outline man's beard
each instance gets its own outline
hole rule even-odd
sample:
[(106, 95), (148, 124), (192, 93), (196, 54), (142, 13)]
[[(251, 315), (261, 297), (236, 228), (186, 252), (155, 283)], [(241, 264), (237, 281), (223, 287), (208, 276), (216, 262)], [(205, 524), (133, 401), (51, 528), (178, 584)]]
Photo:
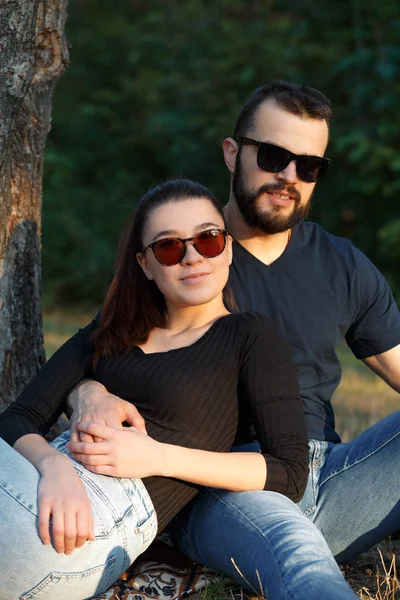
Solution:
[[(239, 153), (237, 157), (235, 170), (233, 178), (232, 191), (238, 207), (243, 218), (249, 227), (256, 228), (268, 234), (280, 233), (286, 231), (306, 219), (309, 213), (311, 205), (311, 195), (306, 205), (300, 206), (301, 196), (299, 192), (295, 187), (283, 184), (267, 184), (254, 191), (249, 190), (245, 182)], [(278, 206), (272, 208), (267, 212), (262, 212), (257, 206), (257, 201), (263, 194), (272, 192), (285, 193), (293, 196), (294, 207), (290, 215), (285, 216)]]

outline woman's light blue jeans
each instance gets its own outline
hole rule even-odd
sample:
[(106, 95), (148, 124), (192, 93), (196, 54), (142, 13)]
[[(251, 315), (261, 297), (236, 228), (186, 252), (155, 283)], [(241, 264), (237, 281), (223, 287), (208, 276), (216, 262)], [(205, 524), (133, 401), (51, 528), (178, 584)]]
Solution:
[[(248, 492), (230, 492), (213, 489), (203, 490), (192, 503), (179, 514), (170, 527), (176, 546), (191, 558), (227, 575), (245, 587), (260, 594), (260, 579), (264, 596), (270, 600), (344, 600), (357, 597), (346, 583), (333, 556), (340, 562), (347, 561), (400, 528), (400, 410), (368, 429), (350, 443), (335, 444), (311, 440), (310, 445), (310, 473), (307, 489), (301, 502), (296, 505), (283, 495), (268, 491)], [(256, 445), (249, 445), (239, 450), (257, 451)]]
[(0, 438), (0, 600), (82, 600), (104, 592), (122, 573), (150, 544), (157, 532), (157, 520), (153, 505), (141, 479), (121, 479), (94, 474), (72, 459), (65, 445), (69, 438), (69, 432), (65, 432), (51, 444), (60, 451), (69, 456), (83, 482), (92, 505), (95, 539), (74, 550), (71, 555), (58, 554), (51, 545), (43, 546), (38, 531), (38, 510), (37, 493), (40, 475), (34, 466)]

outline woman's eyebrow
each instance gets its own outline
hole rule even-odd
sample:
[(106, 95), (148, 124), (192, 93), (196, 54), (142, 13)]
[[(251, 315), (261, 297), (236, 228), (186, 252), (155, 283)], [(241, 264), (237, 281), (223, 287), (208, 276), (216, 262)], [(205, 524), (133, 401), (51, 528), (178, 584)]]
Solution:
[[(179, 237), (179, 232), (175, 230), (170, 229), (168, 230), (163, 230), (159, 232), (153, 236), (153, 241), (154, 241), (159, 238), (175, 236), (175, 237)], [(194, 231), (203, 230), (209, 228), (221, 228), (221, 225), (214, 222), (206, 222), (195, 226)]]
[(179, 233), (175, 230), (171, 230), (164, 230), (159, 232), (153, 236), (153, 241), (160, 237), (164, 237), (177, 236), (177, 233)]
[(216, 228), (220, 229), (221, 227), (221, 225), (214, 222), (204, 222), (206, 223), (202, 223), (202, 224), (195, 227), (195, 230), (199, 230), (211, 228)]

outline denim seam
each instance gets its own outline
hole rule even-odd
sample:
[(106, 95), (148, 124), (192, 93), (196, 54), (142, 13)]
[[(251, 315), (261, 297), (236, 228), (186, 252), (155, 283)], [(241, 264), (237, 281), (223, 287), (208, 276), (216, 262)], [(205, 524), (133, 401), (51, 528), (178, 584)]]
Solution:
[(0, 486), (13, 500), (17, 502), (26, 510), (32, 514), (36, 518), (38, 518), (38, 515), (30, 508), (23, 502), (19, 501), (21, 500), (13, 494), (10, 489), (7, 488), (7, 484), (4, 484), (0, 482)]
[(22, 600), (29, 600), (35, 598), (40, 593), (44, 591), (49, 585), (53, 583), (53, 580), (67, 580), (82, 579), (93, 574), (95, 574), (101, 570), (107, 571), (107, 575), (105, 585), (109, 585), (111, 568), (115, 563), (115, 557), (112, 557), (107, 560), (105, 564), (98, 565), (85, 572), (75, 572), (67, 573), (56, 571), (51, 572), (45, 579), (36, 586), (22, 596)]
[[(127, 483), (123, 480), (127, 478), (117, 478), (127, 499), (128, 503), (132, 505), (135, 509), (135, 511), (138, 521), (146, 523), (154, 511), (154, 506), (150, 497), (141, 479), (136, 478), (134, 485), (133, 493), (134, 493), (135, 500), (138, 500), (138, 507), (136, 507), (127, 489)], [(138, 514), (143, 511), (143, 514)]]
[(341, 469), (329, 474), (324, 480), (319, 483), (319, 489), (328, 481), (333, 477), (359, 464), (382, 449), (385, 446), (396, 438), (400, 434), (400, 430), (397, 430), (394, 434), (373, 450), (361, 458), (348, 465), (344, 465)]
[[(264, 541), (266, 542), (277, 563), (280, 568), (280, 573), (281, 571), (282, 565), (278, 558), (274, 549), (270, 544), (268, 540), (263, 534), (259, 527), (254, 524), (246, 515), (235, 506), (235, 507), (229, 504), (224, 500), (219, 497), (212, 488), (206, 488), (216, 498), (225, 505), (229, 509), (233, 510), (238, 513), (255, 528)], [(282, 575), (281, 577), (282, 583), (282, 587), (286, 598), (289, 600), (294, 597), (288, 594), (287, 590), (285, 588), (286, 586), (284, 585)], [(263, 595), (265, 592), (265, 590), (261, 590)], [(267, 589), (266, 597), (268, 597), (268, 591)]]

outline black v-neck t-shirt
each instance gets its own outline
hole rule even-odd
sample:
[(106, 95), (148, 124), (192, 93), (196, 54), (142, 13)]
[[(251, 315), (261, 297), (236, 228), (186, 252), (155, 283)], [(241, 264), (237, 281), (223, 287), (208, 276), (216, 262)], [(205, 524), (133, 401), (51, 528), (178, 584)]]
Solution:
[[(290, 347), (267, 317), (252, 313), (239, 313), (219, 318), (204, 335), (192, 345), (160, 353), (145, 354), (140, 348), (134, 347), (131, 352), (100, 361), (93, 372), (91, 367), (92, 351), (91, 334), (97, 325), (96, 321), (81, 330), (57, 351), (20, 396), (0, 418), (0, 436), (12, 446), (20, 436), (30, 433), (45, 435), (64, 409), (68, 392), (83, 378), (92, 377), (102, 383), (109, 391), (134, 404), (144, 418), (149, 436), (161, 442), (218, 452), (229, 451), (236, 437), (239, 415), (242, 422), (253, 421), (267, 467), (265, 489), (279, 492), (297, 501), (302, 497), (308, 474), (308, 449), (304, 418), (297, 380), (297, 371), (292, 359)], [(199, 486), (170, 478), (150, 477), (143, 479), (157, 511), (160, 530), (197, 493)]]
[[(230, 281), (234, 295), (241, 310), (258, 312), (269, 316), (277, 328), (290, 343), (298, 370), (301, 397), (303, 401), (309, 438), (337, 442), (341, 440), (336, 432), (331, 398), (341, 379), (341, 368), (336, 351), (339, 341), (344, 338), (356, 357), (362, 359), (387, 351), (400, 343), (400, 315), (389, 286), (382, 275), (363, 253), (353, 246), (350, 241), (330, 234), (312, 222), (303, 222), (293, 228), (291, 239), (285, 251), (275, 262), (268, 266), (257, 259), (238, 243), (234, 242), (233, 261), (230, 273)], [(241, 441), (249, 440), (251, 436), (243, 428)]]

